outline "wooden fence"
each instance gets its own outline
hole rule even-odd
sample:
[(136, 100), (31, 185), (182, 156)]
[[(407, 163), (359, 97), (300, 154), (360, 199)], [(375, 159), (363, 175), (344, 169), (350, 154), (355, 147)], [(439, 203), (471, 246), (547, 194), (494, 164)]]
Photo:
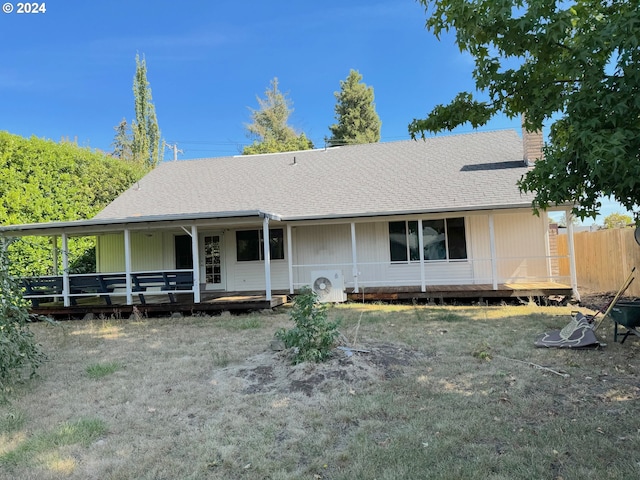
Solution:
[[(640, 296), (640, 247), (634, 240), (634, 229), (630, 228), (623, 229), (609, 229), (590, 232), (574, 233), (575, 258), (578, 288), (582, 288), (595, 292), (610, 292), (617, 291), (622, 285), (635, 265), (636, 268), (636, 278), (627, 291), (625, 295), (634, 296)], [(568, 235), (563, 234), (558, 236), (557, 248), (559, 257), (568, 255)], [(559, 262), (560, 275), (569, 275), (569, 262), (567, 258), (561, 258)]]

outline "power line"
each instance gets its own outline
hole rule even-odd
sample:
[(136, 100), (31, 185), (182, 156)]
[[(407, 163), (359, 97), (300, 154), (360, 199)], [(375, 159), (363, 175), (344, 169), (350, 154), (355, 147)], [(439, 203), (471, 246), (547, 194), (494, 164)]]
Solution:
[(184, 154), (183, 150), (179, 150), (177, 147), (177, 143), (172, 144), (174, 145), (169, 144), (165, 144), (165, 147), (170, 149), (173, 150), (173, 161), (177, 161), (178, 152)]

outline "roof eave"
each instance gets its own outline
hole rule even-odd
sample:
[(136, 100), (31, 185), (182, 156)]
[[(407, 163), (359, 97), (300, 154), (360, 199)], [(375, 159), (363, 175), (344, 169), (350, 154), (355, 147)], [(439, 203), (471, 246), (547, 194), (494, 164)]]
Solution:
[[(120, 218), (95, 219), (15, 225), (0, 226), (0, 236), (8, 237), (38, 235), (55, 235), (65, 233), (101, 233), (109, 231), (117, 231), (128, 226), (141, 228), (163, 223), (167, 224), (173, 223), (231, 219), (258, 217), (278, 221), (288, 221), (292, 222), (322, 220), (335, 220), (353, 218), (364, 218), (445, 213), (477, 211), (489, 211), (513, 209), (531, 208), (531, 202), (520, 202), (518, 203), (466, 206), (462, 207), (388, 211), (376, 211), (352, 213), (343, 213), (308, 215), (284, 215), (257, 210), (160, 215)], [(571, 208), (574, 204), (556, 205), (549, 210)]]
[(78, 220), (68, 221), (0, 226), (0, 236), (6, 236), (52, 235), (63, 233), (71, 233), (76, 231), (100, 233), (102, 231), (115, 230), (111, 227), (138, 226), (171, 222), (193, 222), (199, 220), (208, 220), (257, 217), (262, 217), (265, 213), (258, 210), (248, 211), (212, 212), (185, 214), (155, 215), (134, 217)]
[(474, 211), (482, 211), (501, 210), (519, 208), (531, 208), (531, 202), (524, 203), (503, 204), (487, 205), (481, 205), (452, 208), (442, 208), (409, 210), (387, 211), (377, 211), (354, 213), (314, 215), (284, 215), (280, 216), (280, 221), (293, 221), (326, 220), (334, 219), (353, 218), (385, 217), (403, 215), (415, 215)]

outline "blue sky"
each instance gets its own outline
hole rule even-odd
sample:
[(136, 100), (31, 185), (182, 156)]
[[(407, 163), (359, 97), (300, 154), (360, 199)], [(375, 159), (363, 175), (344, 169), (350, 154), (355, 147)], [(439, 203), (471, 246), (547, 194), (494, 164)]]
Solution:
[[(426, 17), (423, 7), (414, 0), (294, 2), (277, 0), (240, 2), (223, 0), (208, 2), (48, 0), (45, 14), (0, 14), (0, 99), (0, 128), (25, 136), (33, 135), (57, 140), (66, 135), (84, 145), (110, 152), (115, 124), (133, 117), (132, 83), (136, 52), (145, 56), (159, 123), (164, 138), (185, 151), (179, 158), (190, 158), (237, 154), (249, 142), (243, 125), (251, 120), (248, 107), (257, 108), (256, 94), (262, 97), (272, 78), (278, 77), (282, 92), (288, 92), (295, 110), (289, 122), (321, 147), (334, 119), (335, 93), (352, 68), (360, 71), (366, 84), (374, 87), (376, 107), (382, 122), (382, 141), (408, 139), (407, 126), (412, 119), (424, 117), (437, 103), (447, 103), (460, 90), (473, 88), (471, 58), (461, 54), (449, 36), (439, 42), (424, 27)], [(486, 129), (519, 128), (518, 120), (497, 119)]]
[[(111, 152), (115, 127), (124, 117), (129, 123), (134, 116), (132, 87), (136, 54), (144, 55), (162, 137), (184, 151), (180, 159), (235, 155), (249, 142), (244, 125), (251, 120), (249, 108), (257, 108), (256, 95), (262, 97), (272, 78), (278, 77), (281, 90), (288, 93), (295, 109), (289, 123), (309, 137), (320, 148), (334, 119), (335, 93), (352, 68), (363, 74), (363, 81), (374, 88), (376, 108), (382, 121), (382, 141), (409, 139), (406, 126), (415, 118), (423, 118), (436, 104), (447, 103), (461, 90), (473, 91), (472, 59), (458, 50), (451, 36), (444, 35), (440, 41), (424, 28), (426, 17), (423, 6), (414, 0), (327, 0), (323, 2), (293, 2), (278, 0), (261, 0), (196, 2), (123, 0), (97, 1), (75, 0), (54, 0), (46, 2), (46, 13), (16, 14), (17, 2), (11, 1), (14, 13), (0, 13), (0, 129), (24, 136), (35, 136), (59, 141), (62, 137), (77, 138), (78, 144)], [(482, 130), (510, 128), (520, 129), (519, 120), (497, 117)], [(471, 127), (463, 127), (458, 131), (471, 131)]]

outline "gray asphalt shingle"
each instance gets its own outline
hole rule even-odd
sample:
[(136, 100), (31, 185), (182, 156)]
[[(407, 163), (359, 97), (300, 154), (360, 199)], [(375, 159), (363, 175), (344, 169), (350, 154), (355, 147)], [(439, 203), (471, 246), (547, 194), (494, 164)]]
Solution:
[(163, 163), (103, 210), (95, 219), (123, 218), (144, 216), (260, 210), (287, 218), (360, 216), (408, 212), (430, 212), (523, 206), (531, 205), (532, 196), (519, 193), (516, 183), (527, 170), (523, 160), (522, 138), (513, 130), (500, 131), (444, 136), (421, 140), (336, 147), (328, 149), (263, 155), (214, 158)]

